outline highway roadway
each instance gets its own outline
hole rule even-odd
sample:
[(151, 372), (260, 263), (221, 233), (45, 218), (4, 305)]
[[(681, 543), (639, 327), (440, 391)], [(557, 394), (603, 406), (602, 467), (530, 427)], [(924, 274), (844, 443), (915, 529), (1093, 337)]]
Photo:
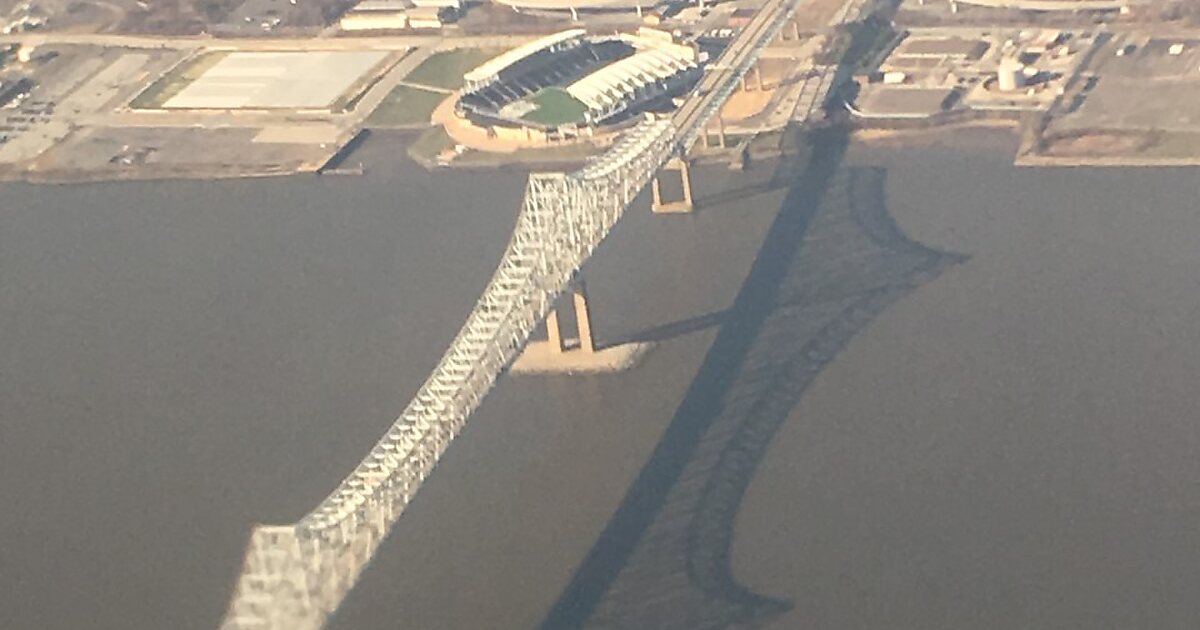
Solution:
[[(801, 5), (815, 5), (799, 27), (804, 31), (836, 25), (846, 21), (853, 11), (862, 5), (862, 0), (767, 0), (748, 25), (741, 30), (715, 62), (708, 65), (704, 75), (688, 100), (675, 113), (672, 120), (679, 135), (681, 150), (686, 151), (697, 138), (699, 133), (725, 102), (737, 83), (729, 80), (731, 76), (739, 80), (757, 60), (770, 41), (776, 37), (780, 29)], [(774, 102), (781, 115), (776, 126), (784, 126), (798, 104), (807, 93), (824, 95), (824, 91), (814, 91), (802, 85), (796, 95), (783, 95), (780, 100), (789, 101), (786, 111)], [(797, 60), (797, 65), (804, 65), (804, 60)]]
[[(762, 113), (748, 119), (725, 124), (725, 132), (737, 134), (755, 134), (784, 128), (791, 122), (803, 124), (822, 109), (829, 95), (845, 77), (838, 63), (818, 64), (817, 57), (823, 48), (820, 42), (810, 39), (804, 46), (784, 50), (792, 62), (792, 67), (781, 81), (767, 106)], [(826, 33), (857, 15), (865, 0), (849, 0), (840, 6), (827, 1), (819, 6), (810, 3), (805, 5), (805, 14), (792, 17), (800, 29), (818, 29)], [(767, 48), (761, 58), (768, 58), (773, 49)]]
[(792, 12), (799, 0), (770, 0), (764, 4), (748, 25), (741, 30), (715, 62), (708, 66), (693, 94), (673, 116), (673, 122), (680, 135), (684, 151), (691, 145), (699, 131), (729, 96), (729, 90), (720, 88), (730, 85), (731, 75), (739, 79), (753, 63), (764, 46), (778, 31), (787, 15)]

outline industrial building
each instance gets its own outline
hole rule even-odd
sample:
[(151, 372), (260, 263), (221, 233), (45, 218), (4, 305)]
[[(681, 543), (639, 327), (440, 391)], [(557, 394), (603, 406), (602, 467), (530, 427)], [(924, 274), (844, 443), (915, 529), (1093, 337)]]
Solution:
[(896, 48), (891, 55), (890, 60), (930, 60), (934, 65), (945, 61), (966, 62), (979, 60), (989, 50), (989, 43), (985, 40), (973, 38), (933, 36), (935, 37), (906, 37)]
[(1063, 95), (1088, 53), (1100, 40), (1091, 32), (1065, 32), (1058, 29), (918, 29), (903, 34), (903, 38), (887, 55), (870, 81), (861, 85), (850, 110), (863, 119), (902, 119), (929, 118), (942, 112), (955, 111), (973, 116), (1011, 119), (1020, 111), (1044, 111)]
[(959, 94), (954, 88), (926, 88), (911, 86), (882, 86), (864, 94), (857, 103), (848, 106), (852, 113), (861, 119), (919, 119), (930, 118), (951, 108), (957, 101)]
[(446, 7), (429, 6), (413, 7), (408, 11), (409, 23), (410, 28), (415, 29), (437, 29), (442, 27), (446, 23), (451, 22), (454, 15), (452, 10)]
[(515, 11), (570, 13), (577, 18), (580, 13), (631, 12), (635, 11), (639, 13), (651, 10), (664, 3), (664, 0), (492, 0), (497, 4), (511, 7)]
[(573, 128), (613, 124), (625, 119), (653, 103), (660, 103), (688, 90), (700, 76), (698, 53), (692, 47), (674, 42), (669, 34), (642, 28), (637, 35), (588, 36), (583, 29), (571, 29), (547, 36), (501, 54), (466, 74), (464, 91), (456, 106), (457, 114), (479, 126), (491, 128), (535, 128), (549, 133), (565, 127)]
[(382, 31), (412, 29), (436, 29), (457, 18), (462, 10), (462, 0), (364, 0), (350, 9), (340, 20), (339, 26), (342, 31)]

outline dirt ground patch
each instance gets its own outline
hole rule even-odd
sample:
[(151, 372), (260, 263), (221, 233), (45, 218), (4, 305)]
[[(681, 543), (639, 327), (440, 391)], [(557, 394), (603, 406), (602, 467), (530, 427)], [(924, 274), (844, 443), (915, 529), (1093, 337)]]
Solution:
[(727, 121), (733, 121), (742, 120), (761, 113), (766, 107), (774, 94), (774, 90), (757, 90), (748, 92), (739, 90), (730, 96), (722, 108), (720, 116)]

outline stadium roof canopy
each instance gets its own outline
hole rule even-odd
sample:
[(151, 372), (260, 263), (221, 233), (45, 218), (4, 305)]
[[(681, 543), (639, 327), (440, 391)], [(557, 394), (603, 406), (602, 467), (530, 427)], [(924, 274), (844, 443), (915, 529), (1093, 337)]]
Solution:
[(595, 111), (608, 110), (629, 97), (642, 87), (651, 83), (668, 78), (695, 65), (692, 61), (682, 58), (660, 49), (648, 49), (613, 63), (579, 80), (567, 87), (568, 93)]
[(586, 33), (586, 29), (571, 29), (562, 31), (531, 41), (509, 50), (487, 61), (463, 75), (467, 86), (487, 81), (501, 73), (505, 69), (538, 52), (564, 44), (572, 40), (581, 39)]

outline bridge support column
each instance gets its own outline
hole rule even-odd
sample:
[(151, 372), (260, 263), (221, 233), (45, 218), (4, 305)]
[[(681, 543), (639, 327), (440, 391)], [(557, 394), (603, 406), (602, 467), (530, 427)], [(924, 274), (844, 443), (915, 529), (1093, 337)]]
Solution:
[(676, 158), (669, 161), (663, 166), (662, 171), (679, 171), (682, 190), (682, 198), (674, 201), (667, 201), (663, 199), (662, 187), (660, 178), (657, 174), (652, 182), (652, 213), (691, 213), (694, 209), (689, 166), (685, 158)]
[[(719, 148), (726, 148), (726, 143), (725, 130), (723, 118), (719, 112), (715, 115), (715, 133), (716, 137), (715, 142), (715, 146)], [(712, 123), (707, 123), (700, 137), (701, 143), (704, 148), (711, 148), (714, 146), (713, 141), (710, 137), (713, 133), (713, 128)]]
[[(759, 62), (755, 62), (746, 75), (743, 76), (741, 83), (741, 88), (743, 92), (758, 91), (763, 91), (764, 85)], [(753, 83), (751, 80), (751, 74), (754, 78)]]
[(585, 285), (582, 278), (578, 278), (572, 290), (572, 298), (575, 314), (578, 337), (578, 345), (575, 351), (590, 353), (595, 352), (595, 345), (592, 333), (590, 308), (588, 303)]
[(595, 351), (595, 343), (592, 333), (590, 308), (588, 302), (585, 285), (582, 278), (577, 278), (570, 287), (571, 303), (574, 309), (574, 319), (576, 326), (577, 338), (563, 338), (560, 317), (561, 306), (552, 309), (546, 318), (545, 323), (547, 334), (546, 344), (549, 351), (558, 354), (578, 352), (591, 353)]
[[(520, 356), (510, 368), (513, 373), (551, 374), (556, 373), (594, 373), (619, 371), (633, 367), (650, 348), (651, 344), (644, 342), (632, 342), (598, 348), (593, 335), (591, 310), (585, 284), (581, 277), (576, 277), (569, 288), (570, 297), (568, 302), (566, 296), (547, 316), (545, 322), (547, 337), (546, 341), (530, 341)], [(576, 337), (564, 336), (561, 319), (562, 309), (568, 305), (573, 309)]]
[(547, 338), (546, 343), (550, 350), (561, 353), (565, 350), (563, 339), (561, 333), (558, 310), (553, 308), (548, 315), (545, 322), (547, 333)]

